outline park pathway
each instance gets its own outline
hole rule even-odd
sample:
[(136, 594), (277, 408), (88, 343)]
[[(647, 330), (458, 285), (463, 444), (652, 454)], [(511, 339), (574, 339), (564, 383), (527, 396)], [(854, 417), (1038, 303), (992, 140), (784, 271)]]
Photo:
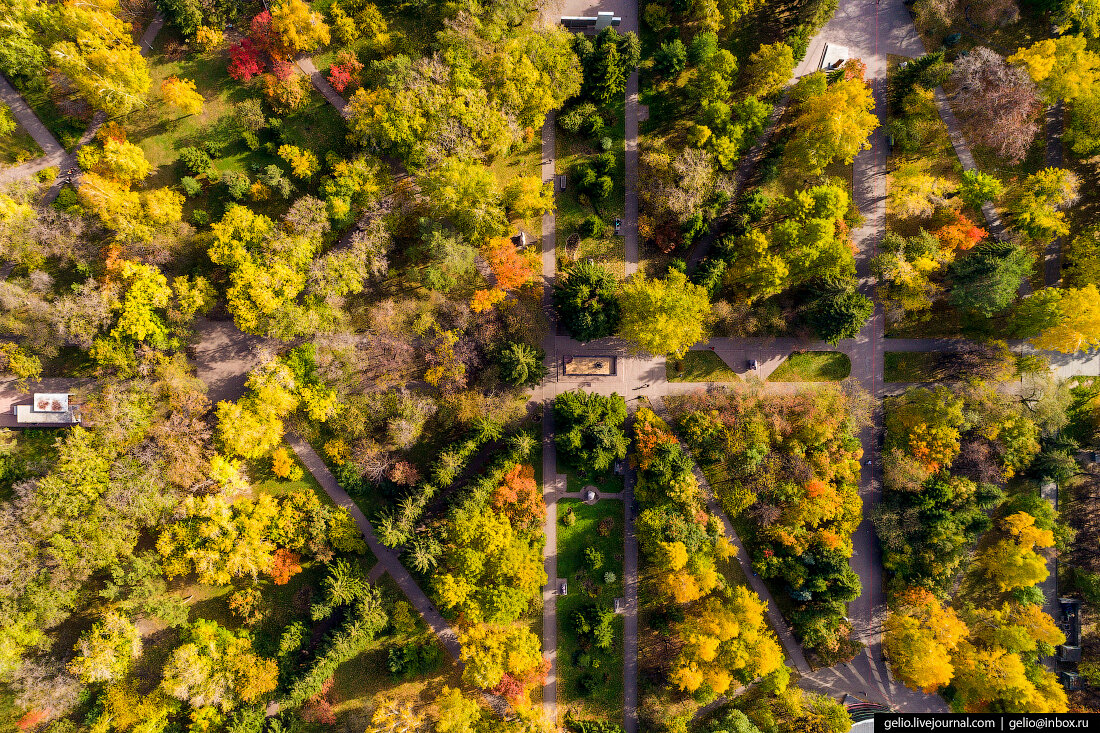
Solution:
[[(934, 99), (941, 118), (946, 126), (952, 146), (964, 171), (979, 170), (960, 124), (953, 111), (947, 96), (942, 87), (937, 87), (933, 93)], [(982, 212), (986, 220), (989, 232), (999, 241), (1006, 241), (1008, 237), (1008, 232), (999, 214), (993, 204), (986, 201), (982, 206)]]
[(354, 519), (369, 547), (381, 565), (397, 584), (415, 610), (419, 612), (440, 642), (455, 661), (460, 659), (460, 646), (455, 632), (430, 601), (403, 565), (395, 552), (377, 539), (370, 524), (363, 513), (338, 482), (321, 458), (311, 446), (297, 434), (288, 433), (285, 439), (302, 462), (335, 504), (346, 509)]
[[(1044, 129), (1046, 140), (1046, 166), (1054, 168), (1062, 168), (1064, 161), (1062, 136), (1064, 127), (1064, 104), (1060, 101), (1046, 110)], [(1049, 287), (1054, 287), (1061, 284), (1062, 250), (1063, 238), (1057, 237), (1047, 244), (1043, 258), (1043, 284)]]
[(0, 75), (0, 100), (8, 106), (17, 121), (43, 151), (43, 155), (18, 165), (0, 170), (0, 183), (6, 183), (24, 178), (50, 166), (59, 165), (65, 154), (64, 149), (47, 127), (41, 122), (33, 110), (23, 97), (6, 78)]
[(310, 78), (311, 83), (334, 108), (346, 119), (348, 115), (347, 107), (348, 101), (334, 89), (326, 78), (316, 67), (311, 56), (303, 56), (296, 61), (297, 66)]
[(558, 593), (557, 551), (557, 502), (566, 493), (566, 477), (557, 471), (556, 451), (554, 442), (553, 419), (550, 401), (544, 404), (542, 420), (543, 440), (542, 464), (543, 494), (546, 510), (544, 529), (545, 538), (544, 549), (544, 567), (547, 574), (547, 585), (543, 588), (542, 643), (543, 652), (550, 662), (550, 667), (543, 685), (543, 706), (548, 719), (557, 720), (557, 678), (558, 674), (557, 655), (557, 641), (558, 635), (556, 602)]

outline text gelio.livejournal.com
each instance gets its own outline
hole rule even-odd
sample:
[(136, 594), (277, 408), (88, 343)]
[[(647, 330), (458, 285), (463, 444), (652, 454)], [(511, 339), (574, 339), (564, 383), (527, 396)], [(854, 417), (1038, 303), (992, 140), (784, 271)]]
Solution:
[(989, 731), (1064, 730), (1094, 730), (1100, 733), (1100, 713), (1036, 714), (929, 714), (875, 713), (874, 718), (874, 733), (904, 733), (909, 731), (962, 730)]

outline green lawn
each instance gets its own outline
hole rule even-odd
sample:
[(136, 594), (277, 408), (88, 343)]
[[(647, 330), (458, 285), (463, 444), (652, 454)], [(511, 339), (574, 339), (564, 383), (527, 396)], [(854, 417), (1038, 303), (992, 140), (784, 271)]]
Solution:
[(741, 380), (737, 373), (714, 352), (707, 350), (700, 351), (689, 351), (680, 359), (669, 358), (666, 362), (666, 378), (671, 382), (736, 382)]
[[(565, 499), (558, 504), (558, 575), (569, 582), (568, 595), (558, 598), (557, 605), (559, 635), (558, 650), (559, 699), (564, 707), (563, 717), (567, 711), (579, 718), (599, 718), (620, 724), (623, 719), (623, 669), (622, 618), (617, 616), (614, 621), (615, 642), (611, 650), (589, 652), (591, 658), (598, 666), (584, 671), (576, 665), (581, 652), (580, 640), (575, 630), (573, 616), (576, 611), (592, 602), (611, 608), (614, 599), (623, 595), (622, 570), (623, 548), (623, 506), (621, 501), (603, 500), (590, 507), (579, 501)], [(584, 551), (590, 547), (600, 550), (603, 557), (603, 566), (594, 574), (587, 565)], [(579, 686), (584, 672), (596, 677), (593, 691), (586, 695)], [(571, 526), (565, 526), (562, 520), (571, 507), (578, 520)], [(613, 572), (616, 576), (613, 582), (604, 584), (603, 577), (604, 572)], [(604, 534), (599, 530), (602, 521), (605, 528)]]
[(884, 382), (920, 382), (935, 381), (940, 359), (938, 353), (914, 352), (884, 352)]
[(840, 381), (848, 377), (851, 371), (851, 363), (848, 356), (840, 352), (793, 352), (765, 381), (774, 382), (813, 382)]
[(567, 485), (567, 492), (573, 493), (582, 491), (586, 486), (593, 485), (602, 494), (623, 492), (623, 479), (612, 472), (581, 477), (574, 472), (566, 469)]
[[(567, 187), (565, 191), (556, 188), (556, 240), (557, 264), (560, 269), (578, 260), (591, 259), (603, 265), (620, 277), (625, 275), (625, 249), (624, 238), (613, 233), (612, 220), (623, 217), (625, 204), (624, 133), (623, 110), (620, 106), (615, 112), (616, 123), (601, 134), (611, 139), (611, 149), (616, 155), (616, 166), (613, 172), (614, 189), (605, 201), (593, 203), (582, 201), (573, 172), (576, 165), (601, 152), (595, 142), (581, 135), (571, 135), (559, 128), (556, 132), (555, 174), (567, 176)], [(578, 233), (582, 222), (590, 215), (598, 215), (606, 225), (606, 230), (601, 237), (582, 237), (574, 251), (567, 250), (567, 240), (571, 234)]]

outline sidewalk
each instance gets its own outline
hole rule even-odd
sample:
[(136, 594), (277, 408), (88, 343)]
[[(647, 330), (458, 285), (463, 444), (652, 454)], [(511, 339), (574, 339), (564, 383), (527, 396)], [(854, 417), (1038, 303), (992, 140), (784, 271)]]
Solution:
[(296, 434), (287, 433), (286, 440), (302, 462), (322, 487), (334, 503), (348, 510), (362, 533), (369, 547), (385, 570), (395, 581), (415, 609), (419, 612), (445, 649), (457, 662), (460, 658), (460, 647), (456, 633), (436, 609), (391, 549), (383, 545), (375, 536), (372, 528), (364, 514), (344, 490), (312, 447)]

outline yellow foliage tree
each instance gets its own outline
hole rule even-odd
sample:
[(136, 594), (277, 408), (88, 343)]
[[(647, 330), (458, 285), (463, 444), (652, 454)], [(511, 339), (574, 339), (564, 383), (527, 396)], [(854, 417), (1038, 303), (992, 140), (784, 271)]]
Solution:
[(1036, 527), (1034, 517), (1026, 512), (1018, 512), (1001, 521), (1005, 537), (976, 552), (974, 568), (989, 580), (997, 591), (1003, 592), (1034, 585), (1046, 579), (1049, 573), (1046, 562), (1034, 549), (1054, 546), (1053, 532)]
[(1006, 61), (1023, 65), (1031, 77), (1040, 87), (1049, 101), (1072, 100), (1090, 93), (1100, 78), (1100, 56), (1086, 49), (1086, 37), (1079, 35), (1064, 35), (1057, 38), (1044, 39), (1025, 49), (1021, 48)]
[(312, 12), (308, 4), (301, 0), (282, 0), (271, 5), (271, 30), (276, 39), (278, 50), (289, 56), (302, 52), (310, 52), (329, 43), (330, 33), (328, 25), (324, 22), (320, 13)]
[(898, 602), (898, 608), (888, 616), (885, 624), (883, 644), (893, 670), (906, 685), (930, 693), (951, 682), (954, 671), (949, 657), (967, 633), (967, 627), (951, 608), (944, 608), (931, 592), (921, 589), (912, 589), (902, 595)]
[(1090, 283), (1080, 288), (1067, 288), (1057, 290), (1059, 295), (1055, 309), (1057, 319), (1055, 324), (1045, 329), (1030, 341), (1038, 348), (1059, 351), (1063, 353), (1073, 353), (1100, 346), (1100, 292), (1095, 284)]
[(783, 652), (764, 620), (766, 605), (747, 587), (739, 586), (733, 590), (730, 600), (724, 602), (716, 597), (708, 598), (697, 613), (676, 627), (682, 643), (680, 655), (674, 664), (671, 679), (682, 691), (693, 692), (706, 682), (717, 695), (725, 694), (734, 680), (744, 682), (770, 674), (783, 665)]
[(167, 103), (179, 109), (184, 115), (191, 115), (199, 114), (203, 111), (204, 98), (196, 89), (194, 81), (172, 76), (163, 81), (161, 87), (161, 95)]

